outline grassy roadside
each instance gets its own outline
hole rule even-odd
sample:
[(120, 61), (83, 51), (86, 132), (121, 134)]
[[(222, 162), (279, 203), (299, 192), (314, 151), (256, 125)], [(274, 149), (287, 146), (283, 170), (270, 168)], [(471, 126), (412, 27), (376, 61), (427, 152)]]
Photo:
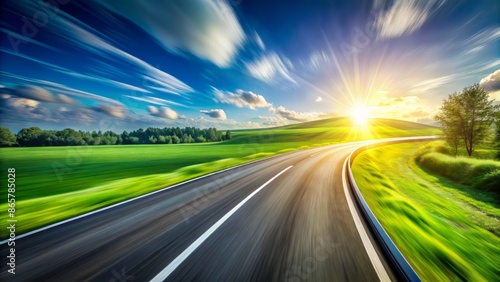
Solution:
[(500, 162), (495, 160), (477, 159), (463, 156), (453, 157), (450, 150), (444, 141), (437, 141), (428, 144), (420, 149), (416, 153), (416, 161), (423, 167), (458, 184), (463, 184), (469, 187), (479, 190), (492, 192), (493, 195), (500, 199)]
[[(107, 146), (0, 148), (1, 171), (6, 172), (9, 167), (16, 168), (16, 216), (18, 220), (17, 229), (18, 234), (143, 194), (199, 176), (247, 162), (269, 156), (295, 150), (357, 140), (401, 136), (429, 135), (440, 133), (436, 128), (414, 123), (390, 120), (374, 120), (370, 130), (353, 127), (351, 121), (345, 118), (331, 119), (277, 128), (257, 130), (245, 130), (234, 132), (233, 139), (227, 142), (169, 145), (129, 145)], [(0, 210), (7, 211), (6, 193), (0, 193)], [(7, 183), (7, 173), (1, 173), (0, 183)], [(7, 216), (6, 212), (0, 212), (0, 221), (5, 222)], [(5, 238), (6, 230), (0, 229), (0, 237)]]
[[(353, 170), (358, 185), (371, 208), (392, 239), (424, 281), (453, 281), (458, 280), (493, 281), (500, 277), (498, 262), (500, 258), (500, 203), (492, 199), (488, 192), (478, 191), (473, 196), (461, 189), (469, 189), (463, 185), (457, 184), (443, 177), (430, 174), (419, 167), (415, 161), (415, 155), (420, 147), (414, 143), (407, 144), (389, 145), (367, 151), (359, 155), (354, 161)], [(479, 192), (491, 201), (483, 202), (484, 198), (478, 197)]]
[[(56, 189), (16, 189), (16, 218), (18, 222), (16, 229), (20, 234), (44, 226), (141, 195), (200, 176), (270, 156), (295, 150), (308, 148), (308, 145), (294, 148), (289, 148), (272, 152), (262, 152), (239, 157), (226, 158), (204, 163), (188, 165), (166, 173), (146, 173), (141, 176), (131, 176), (123, 172), (122, 177), (99, 184), (95, 183), (88, 188), (79, 189), (79, 184), (85, 184), (88, 176), (79, 171), (77, 166), (73, 170), (68, 170), (66, 175), (63, 170), (60, 175), (62, 180), (57, 182), (57, 173), (52, 172), (45, 174), (46, 178), (36, 180), (29, 177), (24, 177), (23, 173), (17, 173), (16, 187), (47, 187), (49, 182), (54, 180)], [(175, 146), (159, 145), (163, 147), (170, 146), (166, 149), (176, 149), (176, 153), (192, 154), (195, 156), (197, 150), (193, 150), (194, 145), (181, 145)], [(129, 154), (137, 150), (159, 149), (157, 145), (146, 145), (122, 153)], [(94, 165), (93, 169), (106, 171), (105, 167), (111, 165), (104, 162)], [(8, 208), (5, 199), (0, 206), (0, 209), (7, 211)], [(7, 214), (3, 212), (0, 216), (0, 221), (6, 222)], [(0, 238), (7, 238), (7, 232), (1, 229)], [(148, 168), (147, 160), (143, 160), (143, 170)], [(169, 157), (170, 162), (175, 162), (175, 157)], [(15, 166), (16, 172), (20, 171), (19, 166)], [(65, 189), (65, 185), (73, 185)], [(107, 156), (110, 152), (103, 151)], [(227, 147), (222, 151), (228, 151)], [(116, 158), (121, 159), (119, 154)]]

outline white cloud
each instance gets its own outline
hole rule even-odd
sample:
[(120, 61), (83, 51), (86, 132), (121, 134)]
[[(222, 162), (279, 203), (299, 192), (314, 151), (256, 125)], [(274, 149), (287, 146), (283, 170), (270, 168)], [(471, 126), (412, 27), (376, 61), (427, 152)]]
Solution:
[(322, 102), (323, 100), (324, 99), (320, 96), (318, 96), (315, 101), (316, 102)]
[(62, 94), (60, 94), (58, 95), (58, 99), (61, 103), (65, 104), (74, 105), (80, 104), (78, 102), (71, 98), (66, 95)]
[(278, 77), (284, 78), (294, 83), (296, 83), (294, 79), (290, 75), (289, 67), (292, 67), (291, 63), (288, 59), (284, 58), (283, 59), (277, 54), (273, 52), (263, 56), (252, 62), (245, 64), (247, 69), (251, 75), (258, 79), (269, 83), (274, 81)]
[(500, 69), (492, 73), (482, 79), (481, 78), (480, 84), (485, 90), (489, 92), (491, 98), (498, 100), (500, 100)]
[(209, 110), (200, 110), (201, 113), (203, 113), (208, 116), (212, 118), (218, 119), (221, 120), (226, 120), (227, 118), (226, 113), (221, 109), (213, 109)]
[(214, 1), (185, 0), (151, 1), (131, 0), (125, 4), (115, 1), (101, 1), (97, 2), (130, 20), (147, 32), (169, 51), (176, 53), (180, 51), (188, 52), (202, 59), (210, 61), (220, 67), (226, 67), (230, 65), (246, 37), (231, 6), (225, 1), (220, 0)]
[(111, 116), (121, 118), (125, 117), (125, 110), (122, 105), (116, 105), (118, 104), (113, 105), (105, 104), (101, 104), (97, 106), (92, 108), (94, 111), (104, 113)]
[(500, 90), (500, 69), (499, 69), (480, 80), (480, 85), (488, 91), (496, 91)]
[(40, 103), (40, 102), (35, 100), (23, 98), (12, 98), (8, 100), (8, 104), (10, 107), (19, 108), (36, 108)]
[(284, 108), (283, 106), (280, 106), (276, 108), (272, 107), (269, 108), (269, 112), (270, 112), (278, 116), (289, 120), (296, 121), (308, 121), (320, 119), (324, 114), (325, 113), (311, 112), (298, 112)]
[(148, 111), (152, 117), (153, 116), (160, 117), (174, 120), (179, 118), (179, 117), (178, 113), (171, 109), (167, 107), (164, 107), (158, 108), (154, 106), (148, 106)]
[(244, 91), (240, 89), (237, 90), (236, 93), (227, 92), (226, 91), (227, 95), (222, 91), (214, 88), (215, 101), (221, 103), (232, 104), (240, 108), (246, 106), (250, 108), (250, 109), (254, 109), (258, 107), (266, 107), (271, 106), (262, 95), (256, 94), (250, 91)]
[[(397, 37), (405, 34), (409, 34), (419, 29), (424, 24), (434, 11), (435, 11), (445, 2), (438, 0), (394, 0), (392, 4), (388, 10), (380, 10), (377, 17), (376, 19), (375, 26), (378, 32), (378, 36), (381, 38), (386, 38)], [(381, 0), (375, 8), (380, 9), (386, 4)]]
[(37, 86), (31, 85), (21, 85), (19, 86), (14, 87), (16, 88), (11, 89), (11, 94), (20, 97), (38, 101), (55, 103), (57, 101), (56, 100), (52, 93), (51, 93), (45, 89)]
[(17, 97), (25, 98), (42, 102), (56, 103), (60, 103), (64, 104), (75, 105), (79, 103), (66, 95), (62, 94), (55, 95), (46, 89), (38, 86), (32, 85), (20, 85), (11, 89), (3, 90), (10, 92), (8, 93)]

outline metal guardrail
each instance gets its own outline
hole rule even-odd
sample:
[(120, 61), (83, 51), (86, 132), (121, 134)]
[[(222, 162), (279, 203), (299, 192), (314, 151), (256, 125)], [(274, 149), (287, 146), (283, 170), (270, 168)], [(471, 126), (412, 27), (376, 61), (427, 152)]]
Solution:
[(394, 267), (394, 269), (401, 280), (415, 282), (420, 282), (421, 280), (417, 273), (414, 270), (394, 243), (380, 223), (371, 210), (362, 195), (355, 181), (351, 168), (352, 163), (356, 156), (366, 150), (371, 148), (395, 143), (408, 142), (415, 142), (435, 139), (439, 139), (436, 137), (422, 137), (420, 138), (413, 138), (409, 139), (393, 140), (359, 147), (352, 152), (349, 156), (346, 163), (346, 176), (350, 184), (351, 189), (360, 208), (369, 225), (383, 249), (384, 252)]

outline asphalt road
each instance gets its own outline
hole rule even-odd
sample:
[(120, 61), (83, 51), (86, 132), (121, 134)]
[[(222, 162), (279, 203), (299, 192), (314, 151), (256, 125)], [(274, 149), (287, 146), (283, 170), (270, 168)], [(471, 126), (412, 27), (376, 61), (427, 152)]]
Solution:
[[(373, 242), (376, 252), (369, 255), (349, 207), (342, 179), (342, 167), (347, 156), (355, 148), (356, 144), (343, 144), (289, 153), (253, 163), (196, 180), (179, 186), (18, 239), (16, 243), (16, 275), (8, 274), (6, 264), (2, 263), (1, 281), (151, 281), (194, 281), (374, 281), (395, 279), (367, 228), (368, 240)], [(374, 269), (375, 261), (380, 260), (385, 271), (382, 275)], [(2, 255), (4, 263), (7, 252), (3, 243)]]

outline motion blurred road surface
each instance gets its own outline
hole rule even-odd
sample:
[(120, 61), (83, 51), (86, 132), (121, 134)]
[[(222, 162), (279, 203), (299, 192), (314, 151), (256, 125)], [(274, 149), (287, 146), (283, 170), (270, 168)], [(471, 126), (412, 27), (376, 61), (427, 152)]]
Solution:
[[(349, 153), (360, 144), (349, 143), (294, 152), (255, 162), (180, 185), (164, 191), (27, 236), (16, 241), (16, 275), (9, 274), (4, 263), (0, 280), (5, 281), (147, 281), (154, 280), (179, 281), (376, 281), (384, 278), (376, 272), (355, 224), (346, 197), (342, 179), (342, 167)], [(394, 276), (374, 240), (370, 237), (389, 278), (394, 281)]]

